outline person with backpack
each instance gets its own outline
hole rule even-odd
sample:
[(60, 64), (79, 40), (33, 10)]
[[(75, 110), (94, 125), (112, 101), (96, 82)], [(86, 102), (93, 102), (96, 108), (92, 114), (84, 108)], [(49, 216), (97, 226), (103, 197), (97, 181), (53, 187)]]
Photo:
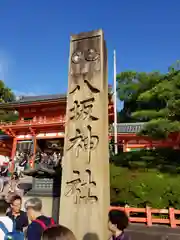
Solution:
[(24, 240), (24, 236), (23, 233), (19, 232), (18, 233), (15, 229), (15, 226), (12, 220), (7, 216), (6, 215), (6, 211), (9, 205), (5, 200), (1, 200), (0, 203), (0, 240), (9, 240), (7, 239), (15, 240)]
[(27, 240), (41, 240), (42, 235), (44, 231), (48, 229), (50, 227), (54, 226), (55, 224), (54, 220), (50, 217), (47, 217), (42, 214), (42, 201), (38, 198), (32, 198), (28, 200), (27, 200), (25, 204), (25, 209), (26, 209), (29, 220), (31, 220), (31, 224), (28, 226), (27, 231), (27, 236), (26, 234)]

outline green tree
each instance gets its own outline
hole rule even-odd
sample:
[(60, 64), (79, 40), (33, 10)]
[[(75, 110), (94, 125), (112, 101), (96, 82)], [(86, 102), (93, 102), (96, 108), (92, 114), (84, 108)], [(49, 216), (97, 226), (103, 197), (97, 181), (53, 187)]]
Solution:
[(125, 116), (123, 120), (129, 120), (129, 122), (136, 122), (138, 121), (147, 122), (144, 127), (140, 134), (147, 135), (154, 138), (166, 138), (171, 133), (180, 131), (180, 122), (179, 124), (180, 116), (180, 63), (177, 62), (169, 68), (169, 72), (166, 74), (162, 74), (158, 72), (148, 73), (127, 72), (119, 74), (117, 77), (118, 83), (118, 93), (120, 100), (124, 101), (124, 107), (120, 114), (120, 115)]
[(153, 109), (156, 107), (161, 108), (162, 102), (161, 102), (157, 99), (154, 98), (150, 103), (145, 101), (138, 101), (139, 96), (144, 92), (150, 89), (156, 85), (164, 76), (164, 75), (157, 72), (148, 73), (142, 72), (139, 73), (134, 71), (126, 71), (128, 72), (123, 72), (117, 75), (118, 95), (120, 101), (123, 101), (124, 105), (123, 109), (119, 112), (118, 117), (120, 122), (140, 122), (149, 121), (148, 117), (144, 116), (139, 116), (133, 117), (132, 113), (138, 110), (145, 109)]
[(8, 106), (6, 110), (3, 105), (3, 109), (1, 106), (1, 104), (5, 105), (4, 104), (11, 102), (15, 100), (15, 96), (11, 89), (7, 87), (3, 81), (1, 79), (0, 81), (0, 121), (13, 121), (17, 120), (17, 113), (16, 113), (10, 109), (9, 111)]
[(11, 89), (7, 87), (3, 81), (1, 79), (0, 81), (0, 102), (3, 103), (11, 102), (15, 100), (15, 96)]
[(150, 103), (157, 99), (161, 103), (160, 107), (155, 107), (152, 109), (145, 109), (147, 108), (137, 109), (132, 115), (133, 117), (138, 118), (143, 118), (144, 115), (149, 120), (142, 131), (141, 134), (150, 136), (156, 138), (167, 138), (170, 133), (179, 132), (180, 130), (180, 122), (179, 124), (180, 118), (180, 67), (178, 61), (177, 64), (169, 68), (169, 72), (158, 82), (153, 86), (139, 95), (137, 101), (141, 102)]

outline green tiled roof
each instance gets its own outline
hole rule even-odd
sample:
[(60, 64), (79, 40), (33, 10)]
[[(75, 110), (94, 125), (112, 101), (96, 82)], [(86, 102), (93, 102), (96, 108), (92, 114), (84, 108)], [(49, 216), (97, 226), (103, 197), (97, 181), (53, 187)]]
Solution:
[(19, 99), (14, 102), (15, 103), (22, 103), (35, 102), (42, 101), (53, 100), (64, 99), (66, 98), (66, 94), (54, 94), (52, 95), (47, 95), (31, 96), (23, 96), (19, 98)]
[(117, 132), (120, 133), (126, 134), (131, 133), (137, 133), (141, 131), (145, 123), (143, 122), (138, 122), (140, 123), (136, 122), (138, 123), (118, 123), (117, 126)]

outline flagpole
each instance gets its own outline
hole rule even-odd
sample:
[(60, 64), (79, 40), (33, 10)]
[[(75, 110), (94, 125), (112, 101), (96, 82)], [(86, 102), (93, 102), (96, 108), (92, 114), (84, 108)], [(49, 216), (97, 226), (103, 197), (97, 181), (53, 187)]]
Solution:
[(118, 154), (118, 149), (117, 134), (117, 87), (116, 74), (117, 76), (116, 67), (116, 52), (114, 49), (114, 144), (115, 154)]

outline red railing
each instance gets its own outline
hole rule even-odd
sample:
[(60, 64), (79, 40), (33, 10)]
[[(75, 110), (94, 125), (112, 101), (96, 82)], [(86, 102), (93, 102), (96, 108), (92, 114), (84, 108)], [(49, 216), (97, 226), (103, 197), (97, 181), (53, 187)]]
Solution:
[[(176, 228), (178, 224), (179, 226), (180, 224), (180, 216), (178, 220), (176, 215), (180, 215), (180, 212), (180, 210), (174, 209), (175, 208), (163, 209), (155, 209), (148, 207), (144, 208), (140, 208), (122, 207), (117, 207), (113, 206), (109, 208), (111, 209), (109, 210), (114, 210), (125, 211), (129, 218), (129, 221), (132, 223), (144, 223), (148, 225), (146, 226), (151, 226), (154, 224), (163, 224), (170, 225), (171, 228)], [(132, 215), (136, 215), (140, 213), (141, 213), (142, 215), (142, 217), (138, 216), (138, 217)], [(155, 214), (157, 216), (152, 216)], [(163, 218), (162, 216), (163, 214)]]

